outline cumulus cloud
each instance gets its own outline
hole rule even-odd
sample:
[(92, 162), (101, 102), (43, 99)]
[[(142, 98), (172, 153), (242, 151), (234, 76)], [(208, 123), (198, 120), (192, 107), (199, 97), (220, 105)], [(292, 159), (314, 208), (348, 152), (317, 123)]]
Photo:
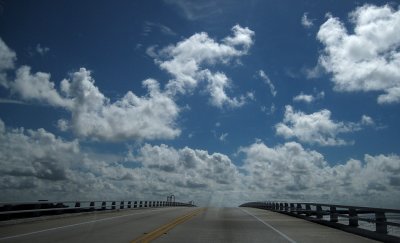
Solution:
[(7, 184), (13, 182), (12, 188), (25, 189), (33, 189), (37, 186), (42, 185), (47, 181), (51, 184), (51, 181), (61, 181), (66, 179), (68, 172), (66, 168), (71, 160), (73, 159), (75, 154), (79, 153), (79, 146), (77, 141), (66, 142), (50, 133), (43, 129), (33, 130), (26, 130), (22, 128), (16, 129), (8, 129), (0, 119), (0, 175), (1, 173), (0, 187), (7, 192)]
[(209, 82), (206, 88), (210, 95), (210, 101), (209, 99), (210, 104), (216, 107), (220, 107), (221, 108), (225, 106), (232, 107), (240, 107), (246, 103), (246, 96), (241, 95), (240, 97), (231, 98), (226, 94), (225, 89), (231, 87), (231, 82), (225, 74), (218, 72), (214, 74), (210, 72), (205, 72), (206, 75)]
[(317, 35), (318, 40), (324, 45), (323, 52), (319, 58), (319, 62), (325, 69), (325, 70), (333, 75), (332, 80), (334, 84), (334, 90), (342, 92), (364, 92), (377, 91), (383, 93), (379, 95), (377, 100), (380, 104), (400, 102), (400, 54), (399, 50), (400, 44), (400, 10), (396, 10), (387, 5), (381, 6), (367, 5), (359, 7), (349, 14), (350, 20), (354, 27), (352, 31), (348, 31), (342, 21), (328, 14), (327, 20), (320, 28)]
[(208, 153), (207, 151), (188, 148), (175, 149), (166, 145), (154, 146), (147, 144), (140, 147), (130, 158), (140, 165), (133, 168), (123, 166), (131, 162), (117, 162), (123, 161), (123, 157), (89, 153), (80, 146), (77, 140), (67, 141), (57, 137), (43, 129), (31, 130), (7, 128), (0, 119), (0, 189), (2, 193), (2, 200), (35, 200), (42, 198), (53, 200), (76, 200), (109, 198), (118, 199), (131, 199), (162, 200), (169, 193), (173, 192), (180, 201), (194, 200), (207, 204), (211, 193), (221, 191), (234, 190), (238, 183), (238, 171), (228, 156), (218, 153)]
[(254, 192), (262, 190), (271, 198), (277, 198), (287, 200), (330, 202), (358, 205), (372, 205), (394, 207), (399, 203), (400, 159), (399, 155), (380, 155), (374, 156), (366, 154), (363, 161), (350, 159), (346, 163), (332, 165), (326, 161), (323, 155), (316, 151), (304, 149), (301, 145), (295, 142), (291, 142), (273, 147), (269, 147), (263, 143), (259, 142), (240, 149), (246, 157), (242, 168), (248, 173), (245, 180), (251, 187)]
[(328, 146), (347, 145), (353, 143), (337, 137), (338, 134), (343, 133), (347, 133), (359, 130), (361, 129), (358, 123), (335, 121), (331, 119), (331, 112), (326, 109), (310, 114), (306, 114), (300, 111), (294, 111), (292, 106), (288, 105), (285, 108), (285, 112), (283, 121), (275, 125), (276, 134), (282, 136), (287, 139), (293, 138), (297, 138), (299, 141), (311, 144), (315, 144), (323, 146)]
[(53, 200), (74, 200), (108, 198), (125, 198), (124, 194), (129, 193), (131, 188), (135, 188), (138, 177), (133, 170), (126, 169), (116, 161), (105, 161), (98, 158), (105, 158), (100, 153), (96, 158), (81, 150), (78, 140), (66, 141), (43, 129), (32, 130), (21, 128), (7, 128), (0, 119), (0, 189), (2, 193), (2, 200), (10, 201), (46, 199)]
[(272, 95), (275, 97), (277, 94), (277, 92), (274, 85), (268, 76), (263, 70), (259, 70), (258, 73), (259, 77), (269, 86), (271, 94)]
[(166, 145), (154, 146), (147, 144), (140, 148), (139, 153), (136, 158), (139, 161), (143, 164), (144, 168), (150, 168), (162, 171), (173, 173), (169, 180), (176, 180), (172, 184), (197, 187), (210, 187), (220, 185), (230, 186), (230, 184), (234, 185), (237, 179), (237, 171), (235, 166), (229, 158), (228, 156), (218, 153), (209, 154), (208, 152), (203, 150), (193, 149), (187, 147), (177, 150)]
[(313, 20), (309, 19), (308, 17), (308, 13), (306, 13), (308, 12), (304, 13), (301, 19), (301, 24), (306, 28), (311, 28), (314, 24), (313, 25)]
[(173, 100), (168, 96), (160, 91), (159, 85), (157, 81), (150, 79), (143, 81), (143, 86), (148, 89), (148, 96), (140, 97), (129, 91), (121, 99), (111, 103), (109, 99), (102, 94), (94, 84), (93, 78), (88, 70), (82, 68), (78, 71), (71, 75), (71, 80), (62, 80), (62, 90), (69, 99), (73, 100), (71, 125), (75, 133), (81, 136), (95, 138), (103, 140), (114, 141), (134, 139), (138, 140), (155, 139), (170, 139), (174, 138), (180, 134), (180, 130), (176, 127), (175, 120), (179, 113), (179, 108)]
[(319, 99), (323, 99), (325, 96), (325, 94), (322, 90), (321, 92), (315, 95), (310, 94), (305, 94), (302, 92), (298, 95), (294, 97), (293, 96), (293, 101), (298, 102), (312, 103), (313, 102)]
[(148, 94), (140, 97), (129, 91), (121, 98), (113, 102), (99, 90), (89, 70), (82, 68), (78, 71), (71, 74), (69, 79), (62, 80), (58, 90), (54, 82), (50, 80), (51, 74), (42, 72), (32, 73), (30, 66), (22, 66), (16, 69), (15, 79), (6, 79), (5, 70), (14, 69), (15, 54), (0, 39), (0, 77), (4, 78), (2, 82), (3, 86), (9, 89), (11, 93), (18, 96), (25, 101), (31, 101), (62, 108), (70, 112), (72, 120), (61, 119), (57, 122), (59, 129), (63, 131), (70, 129), (79, 136), (99, 140), (111, 141), (132, 140), (172, 139), (180, 135), (180, 130), (177, 126), (176, 122), (180, 109), (173, 99), (159, 88), (159, 84), (156, 80), (148, 79), (143, 81), (143, 86), (148, 90)]
[(66, 108), (71, 108), (72, 104), (72, 101), (61, 96), (56, 89), (54, 82), (50, 81), (50, 74), (41, 72), (38, 72), (34, 74), (31, 73), (31, 68), (27, 66), (23, 66), (18, 68), (16, 72), (16, 76), (14, 81), (8, 83), (10, 90), (14, 93), (18, 94), (22, 99), (27, 101), (32, 100), (45, 103), (54, 106)]
[(244, 154), (242, 166), (237, 166), (227, 155), (186, 147), (178, 149), (163, 144), (159, 145), (145, 144), (130, 151), (125, 158), (118, 156), (99, 153), (81, 146), (77, 140), (66, 141), (43, 129), (32, 130), (21, 128), (9, 128), (0, 119), (0, 189), (2, 193), (2, 200), (34, 200), (45, 198), (51, 200), (96, 200), (100, 199), (127, 200), (162, 200), (172, 192), (180, 202), (192, 200), (201, 205), (213, 205), (236, 206), (245, 201), (274, 199), (295, 200), (310, 200), (317, 201), (391, 207), (398, 205), (400, 196), (400, 157), (396, 155), (365, 155), (363, 161), (351, 159), (344, 164), (328, 163), (322, 155), (316, 151), (303, 148), (299, 143), (292, 142), (270, 147), (259, 141), (246, 147), (240, 148), (239, 152)]
[(4, 41), (0, 38), (0, 85), (7, 87), (7, 70), (13, 69), (15, 64), (16, 58), (16, 53), (7, 46)]
[(161, 69), (165, 70), (173, 76), (166, 86), (167, 92), (173, 95), (180, 93), (183, 94), (191, 93), (198, 85), (202, 80), (207, 82), (207, 90), (210, 95), (210, 103), (215, 106), (221, 108), (224, 106), (233, 107), (242, 106), (245, 102), (245, 96), (237, 98), (231, 98), (227, 95), (226, 91), (232, 88), (231, 83), (225, 73), (221, 72), (213, 72), (207, 67), (212, 67), (216, 64), (227, 64), (231, 62), (236, 58), (247, 54), (249, 49), (253, 43), (254, 32), (248, 28), (237, 25), (232, 28), (233, 35), (225, 38), (219, 43), (208, 36), (206, 32), (197, 33), (188, 38), (173, 45), (168, 46), (156, 52), (154, 46), (147, 51), (154, 59)]

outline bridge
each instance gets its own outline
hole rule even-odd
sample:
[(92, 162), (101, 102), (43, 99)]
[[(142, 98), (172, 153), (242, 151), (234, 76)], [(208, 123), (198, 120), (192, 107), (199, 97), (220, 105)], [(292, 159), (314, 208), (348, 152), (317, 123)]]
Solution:
[[(148, 242), (152, 241), (159, 242), (342, 242), (375, 242), (379, 241), (390, 242), (400, 242), (399, 236), (391, 234), (390, 227), (400, 227), (398, 222), (391, 221), (391, 214), (400, 215), (400, 210), (308, 203), (272, 202), (255, 202), (243, 204), (239, 207), (223, 208), (197, 207), (191, 203), (174, 202), (170, 197), (168, 201), (109, 201), (65, 202), (29, 202), (22, 204), (0, 203), (0, 242)], [(369, 229), (362, 229), (359, 222), (366, 222), (375, 226)]]

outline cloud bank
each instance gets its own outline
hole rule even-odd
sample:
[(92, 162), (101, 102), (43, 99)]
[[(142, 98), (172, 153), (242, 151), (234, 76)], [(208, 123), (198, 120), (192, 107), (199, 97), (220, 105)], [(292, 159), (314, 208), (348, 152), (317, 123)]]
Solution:
[(168, 193), (173, 193), (179, 199), (192, 200), (201, 205), (221, 205), (236, 206), (244, 201), (281, 199), (288, 200), (311, 200), (329, 203), (356, 203), (360, 205), (395, 207), (400, 201), (400, 157), (394, 154), (373, 156), (366, 154), (363, 160), (351, 159), (343, 164), (330, 165), (319, 152), (303, 148), (299, 143), (292, 142), (270, 147), (259, 141), (239, 149), (239, 153), (243, 154), (243, 166), (237, 166), (227, 155), (186, 147), (178, 149), (163, 144), (159, 145), (145, 144), (131, 151), (125, 156), (110, 156), (90, 153), (75, 140), (69, 141), (62, 139), (43, 129), (32, 130), (20, 128), (9, 128), (0, 119), (0, 189), (2, 193), (2, 200), (37, 200), (38, 198), (54, 200), (61, 199), (65, 200), (128, 199), (138, 199), (157, 200), (164, 199)]

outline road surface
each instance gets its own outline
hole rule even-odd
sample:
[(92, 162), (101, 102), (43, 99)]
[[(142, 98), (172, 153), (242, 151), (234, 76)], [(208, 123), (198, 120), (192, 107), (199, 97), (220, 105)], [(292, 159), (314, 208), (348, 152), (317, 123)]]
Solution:
[(289, 242), (374, 242), (374, 241), (355, 235), (292, 217), (264, 210), (249, 208), (191, 208), (180, 207), (176, 208), (154, 208), (127, 210), (123, 210), (116, 212), (107, 212), (76, 215), (58, 218), (0, 226), (0, 242), (33, 242), (37, 243), (56, 242), (147, 242), (151, 241), (158, 242)]

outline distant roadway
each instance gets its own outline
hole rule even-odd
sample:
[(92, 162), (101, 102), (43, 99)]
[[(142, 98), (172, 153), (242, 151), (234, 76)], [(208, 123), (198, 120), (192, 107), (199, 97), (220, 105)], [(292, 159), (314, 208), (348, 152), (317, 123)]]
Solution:
[(153, 208), (126, 210), (66, 216), (10, 225), (0, 225), (0, 242), (32, 242), (37, 243), (72, 242), (76, 243), (83, 242), (181, 242), (243, 242), (247, 243), (258, 242), (338, 242), (342, 243), (351, 242), (376, 242), (371, 240), (355, 235), (292, 217), (264, 210), (249, 208), (196, 208), (177, 207), (173, 208)]

